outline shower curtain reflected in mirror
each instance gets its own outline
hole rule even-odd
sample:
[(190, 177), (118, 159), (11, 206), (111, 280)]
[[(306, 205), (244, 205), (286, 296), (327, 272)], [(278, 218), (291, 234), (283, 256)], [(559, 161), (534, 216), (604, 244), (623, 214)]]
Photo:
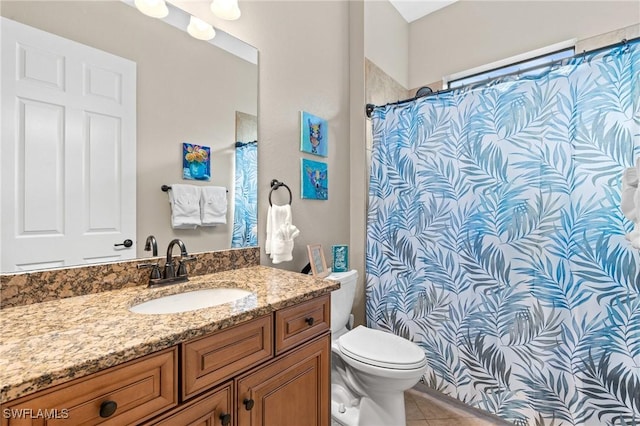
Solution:
[(560, 66), (527, 78), (504, 80), (487, 86), (464, 89), (423, 98), (409, 103), (376, 108), (373, 117), (374, 141), (369, 191), (366, 266), (367, 323), (372, 327), (389, 331), (413, 340), (425, 350), (430, 365), (425, 377), (428, 386), (519, 425), (619, 425), (640, 423), (640, 256), (623, 237), (633, 226), (620, 212), (620, 175), (640, 154), (640, 45), (631, 44), (567, 61)]
[(245, 143), (236, 142), (235, 182), (234, 219), (234, 223), (231, 248), (258, 246), (257, 229), (257, 141)]

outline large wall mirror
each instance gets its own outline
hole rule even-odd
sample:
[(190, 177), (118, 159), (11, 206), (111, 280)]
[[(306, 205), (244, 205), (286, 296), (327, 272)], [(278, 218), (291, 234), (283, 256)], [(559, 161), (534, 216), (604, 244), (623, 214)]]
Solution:
[[(256, 194), (236, 204), (236, 199), (245, 189), (236, 190), (240, 178), (247, 186), (247, 176), (254, 180), (257, 175), (256, 146), (257, 135), (258, 53), (254, 48), (220, 31), (211, 42), (194, 39), (185, 32), (189, 15), (170, 4), (170, 23), (149, 17), (123, 1), (3, 1), (0, 5), (0, 13), (3, 17), (126, 59), (136, 64), (135, 143), (135, 235), (130, 236), (134, 258), (149, 258), (152, 253), (144, 250), (145, 241), (150, 234), (156, 238), (160, 257), (165, 254), (168, 243), (175, 238), (181, 238), (190, 253), (258, 245), (257, 237), (239, 239), (233, 230), (249, 226), (255, 233), (256, 223), (248, 225), (246, 219), (233, 217), (240, 213), (255, 212)], [(171, 209), (168, 193), (161, 190), (162, 185), (181, 184), (219, 186), (228, 189), (226, 224), (192, 229), (173, 229), (171, 225)], [(183, 143), (210, 147), (210, 181), (196, 181), (183, 179)], [(0, 208), (2, 216), (21, 201), (19, 194), (16, 199), (3, 199)], [(0, 251), (11, 251), (16, 243), (15, 238), (6, 240), (6, 230), (0, 237)], [(2, 273), (44, 268), (40, 265), (29, 269), (29, 262), (22, 262), (26, 265), (11, 271), (3, 266)], [(64, 209), (74, 210), (72, 194), (66, 194)], [(53, 267), (73, 265), (66, 263), (49, 265)], [(96, 263), (80, 260), (77, 264)], [(112, 261), (123, 260), (115, 255)], [(46, 202), (40, 210), (47, 211)], [(239, 167), (253, 167), (241, 171)], [(3, 136), (3, 149), (7, 142)]]

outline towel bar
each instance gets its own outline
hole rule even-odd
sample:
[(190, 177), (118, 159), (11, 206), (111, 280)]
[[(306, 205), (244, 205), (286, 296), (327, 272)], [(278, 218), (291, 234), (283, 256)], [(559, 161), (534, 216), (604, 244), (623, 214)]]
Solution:
[(286, 184), (275, 179), (273, 179), (270, 184), (271, 188), (269, 195), (269, 203), (271, 207), (273, 205), (271, 199), (272, 192), (283, 186), (284, 187), (288, 190), (290, 199), (288, 204), (291, 205), (292, 201), (292, 193), (290, 189)]
[[(162, 191), (165, 192), (166, 192), (171, 189), (171, 186), (169, 185), (162, 185), (161, 188)], [(227, 193), (230, 191), (226, 190)]]

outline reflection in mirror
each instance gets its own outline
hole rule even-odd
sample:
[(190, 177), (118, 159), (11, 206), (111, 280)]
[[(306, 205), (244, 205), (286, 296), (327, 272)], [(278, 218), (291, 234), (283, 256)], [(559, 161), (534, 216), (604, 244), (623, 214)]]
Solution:
[(232, 248), (257, 246), (257, 238), (257, 116), (240, 112), (236, 112), (236, 134), (235, 155), (235, 204), (234, 225), (232, 243)]
[[(132, 235), (114, 236), (110, 228), (98, 226), (93, 233), (102, 235), (113, 257), (85, 256), (74, 264), (83, 264), (122, 259), (121, 254), (127, 250), (134, 257), (149, 257), (151, 252), (144, 252), (144, 243), (148, 235), (155, 235), (161, 255), (168, 242), (175, 238), (183, 239), (190, 253), (230, 248), (235, 226), (236, 175), (237, 142), (253, 142), (258, 136), (236, 138), (236, 112), (250, 116), (257, 116), (257, 51), (219, 30), (212, 42), (233, 41), (244, 49), (244, 54), (235, 55), (210, 43), (192, 38), (182, 29), (175, 28), (188, 20), (187, 14), (169, 4), (171, 24), (148, 17), (123, 2), (111, 1), (2, 1), (0, 14), (4, 17), (108, 53), (135, 64), (135, 139), (130, 149), (118, 145), (120, 158), (135, 158), (135, 178), (125, 179), (123, 187), (129, 186), (135, 194), (135, 204), (127, 208), (130, 213), (135, 212), (135, 230)], [(161, 191), (161, 186), (175, 183), (220, 186), (228, 188), (227, 224), (188, 230), (171, 229), (171, 211), (167, 193)], [(209, 147), (211, 151), (211, 177), (209, 181), (186, 181), (182, 179), (182, 146), (185, 142)], [(70, 170), (62, 170), (53, 175), (61, 186), (63, 198), (52, 203), (45, 203), (41, 209), (47, 218), (61, 211), (70, 212), (89, 201), (80, 192), (66, 190), (64, 177)], [(21, 235), (17, 226), (6, 229), (3, 224), (0, 247), (2, 253), (12, 249), (17, 237), (27, 239), (34, 235)], [(64, 244), (57, 242), (69, 227), (69, 220), (56, 218), (58, 228), (48, 241), (60, 251), (64, 250)], [(4, 219), (6, 211), (19, 212), (22, 194), (8, 200), (3, 190), (0, 211)], [(16, 162), (5, 157), (5, 144), (12, 143), (2, 132), (2, 175), (19, 176), (20, 170), (8, 170), (7, 166)], [(29, 270), (29, 264), (39, 262), (34, 253), (21, 267), (13, 270)], [(110, 205), (101, 196), (96, 204), (103, 213)], [(244, 201), (244, 210), (255, 209), (253, 198)], [(72, 266), (68, 262), (44, 264), (49, 267)], [(106, 160), (98, 163), (99, 151), (94, 151), (94, 164), (109, 164)], [(242, 244), (258, 245), (256, 239), (244, 238)], [(132, 239), (133, 245), (125, 248), (124, 239)], [(88, 155), (87, 147), (80, 147), (80, 155)], [(12, 234), (13, 242), (5, 240), (6, 234)], [(3, 264), (1, 272), (11, 272)], [(92, 167), (81, 179), (94, 172)], [(3, 106), (3, 123), (7, 119)], [(66, 155), (63, 145), (58, 151)], [(89, 253), (91, 249), (85, 248), (81, 253)], [(84, 216), (75, 221), (87, 221)], [(97, 73), (94, 82), (102, 75)]]

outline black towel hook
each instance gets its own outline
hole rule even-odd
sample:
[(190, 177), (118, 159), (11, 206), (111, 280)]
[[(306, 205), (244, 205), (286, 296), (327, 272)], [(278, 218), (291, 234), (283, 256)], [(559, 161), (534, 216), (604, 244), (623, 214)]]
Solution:
[(290, 189), (285, 183), (281, 182), (276, 179), (273, 179), (270, 184), (271, 188), (269, 195), (269, 203), (271, 207), (273, 205), (271, 199), (272, 192), (283, 186), (284, 187), (288, 190), (290, 199), (289, 201), (289, 205), (291, 205), (292, 201), (292, 193)]

